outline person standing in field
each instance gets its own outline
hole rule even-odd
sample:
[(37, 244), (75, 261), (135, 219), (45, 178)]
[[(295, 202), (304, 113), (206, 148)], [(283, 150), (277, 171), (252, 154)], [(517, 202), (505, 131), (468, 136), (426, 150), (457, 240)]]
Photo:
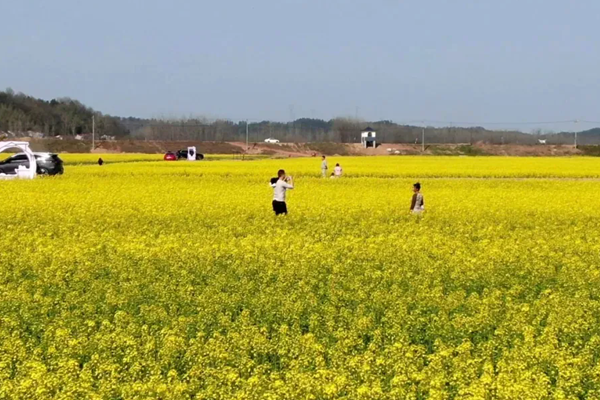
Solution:
[(342, 176), (343, 170), (339, 163), (336, 163), (336, 167), (334, 169), (334, 175), (338, 178)]
[(286, 195), (286, 191), (289, 190), (294, 189), (293, 182), (293, 178), (290, 176), (286, 176), (285, 171), (281, 168), (278, 172), (278, 177), (275, 183), (271, 182), (271, 186), (274, 190), (274, 194), (272, 204), (273, 210), (276, 216), (279, 215), (287, 215)]
[(322, 173), (322, 177), (324, 177), (324, 179), (327, 175), (328, 166), (327, 163), (326, 156), (323, 155), (322, 158), (321, 169)]
[(410, 210), (413, 214), (420, 214), (425, 210), (424, 203), (424, 199), (423, 195), (420, 191), (422, 186), (418, 182), (413, 185), (413, 193)]

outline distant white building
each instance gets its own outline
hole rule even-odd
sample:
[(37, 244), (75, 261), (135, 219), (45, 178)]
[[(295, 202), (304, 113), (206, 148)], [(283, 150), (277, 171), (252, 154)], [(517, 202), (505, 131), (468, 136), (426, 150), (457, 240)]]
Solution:
[(376, 131), (369, 127), (368, 127), (362, 131), (361, 136), (361, 145), (366, 148), (371, 147), (375, 148), (376, 146)]

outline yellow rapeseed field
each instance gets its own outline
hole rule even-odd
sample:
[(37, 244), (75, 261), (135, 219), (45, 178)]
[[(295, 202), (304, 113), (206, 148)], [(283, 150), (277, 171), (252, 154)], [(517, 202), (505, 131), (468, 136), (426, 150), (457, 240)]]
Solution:
[[(84, 165), (97, 164), (100, 157), (106, 163), (119, 163), (147, 161), (159, 161), (163, 160), (164, 154), (146, 154), (136, 153), (126, 154), (114, 153), (72, 154), (67, 153), (59, 155), (64, 162), (66, 165)], [(232, 159), (235, 157), (231, 155), (207, 154), (209, 155), (205, 155), (206, 160), (221, 160)], [(259, 156), (250, 156), (254, 158)], [(241, 156), (237, 156), (238, 159)], [(1, 156), (0, 159), (4, 159)]]
[[(167, 162), (135, 159), (103, 165), (73, 165), (80, 155), (68, 156), (64, 176), (0, 182), (2, 201), (0, 250), (0, 399), (569, 399), (600, 398), (600, 185), (600, 158), (329, 157), (330, 168), (340, 161), (346, 174), (342, 179), (321, 179), (319, 158), (245, 161)], [(289, 216), (276, 218), (271, 209), (272, 190), (267, 183), (280, 167), (295, 177), (296, 188), (288, 194)], [(412, 182), (422, 183), (427, 212), (421, 219), (409, 214)]]

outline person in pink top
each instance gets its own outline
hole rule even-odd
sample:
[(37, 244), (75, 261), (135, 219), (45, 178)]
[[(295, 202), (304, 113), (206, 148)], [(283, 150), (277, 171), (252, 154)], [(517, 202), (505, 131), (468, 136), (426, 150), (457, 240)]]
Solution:
[(343, 170), (339, 163), (337, 163), (334, 169), (334, 175), (338, 178), (342, 176), (343, 172)]

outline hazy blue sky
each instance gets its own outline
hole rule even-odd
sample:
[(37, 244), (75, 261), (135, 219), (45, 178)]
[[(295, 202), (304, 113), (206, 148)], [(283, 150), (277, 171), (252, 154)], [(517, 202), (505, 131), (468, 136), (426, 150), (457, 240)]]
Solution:
[[(471, 121), (545, 121), (583, 119), (600, 121), (600, 0), (308, 0), (128, 1), (18, 0), (0, 4), (0, 88), (8, 87), (42, 98), (70, 96), (105, 113), (126, 116), (197, 116), (289, 120), (291, 116), (325, 118), (356, 115), (365, 119)], [(539, 126), (565, 130), (572, 124)]]

